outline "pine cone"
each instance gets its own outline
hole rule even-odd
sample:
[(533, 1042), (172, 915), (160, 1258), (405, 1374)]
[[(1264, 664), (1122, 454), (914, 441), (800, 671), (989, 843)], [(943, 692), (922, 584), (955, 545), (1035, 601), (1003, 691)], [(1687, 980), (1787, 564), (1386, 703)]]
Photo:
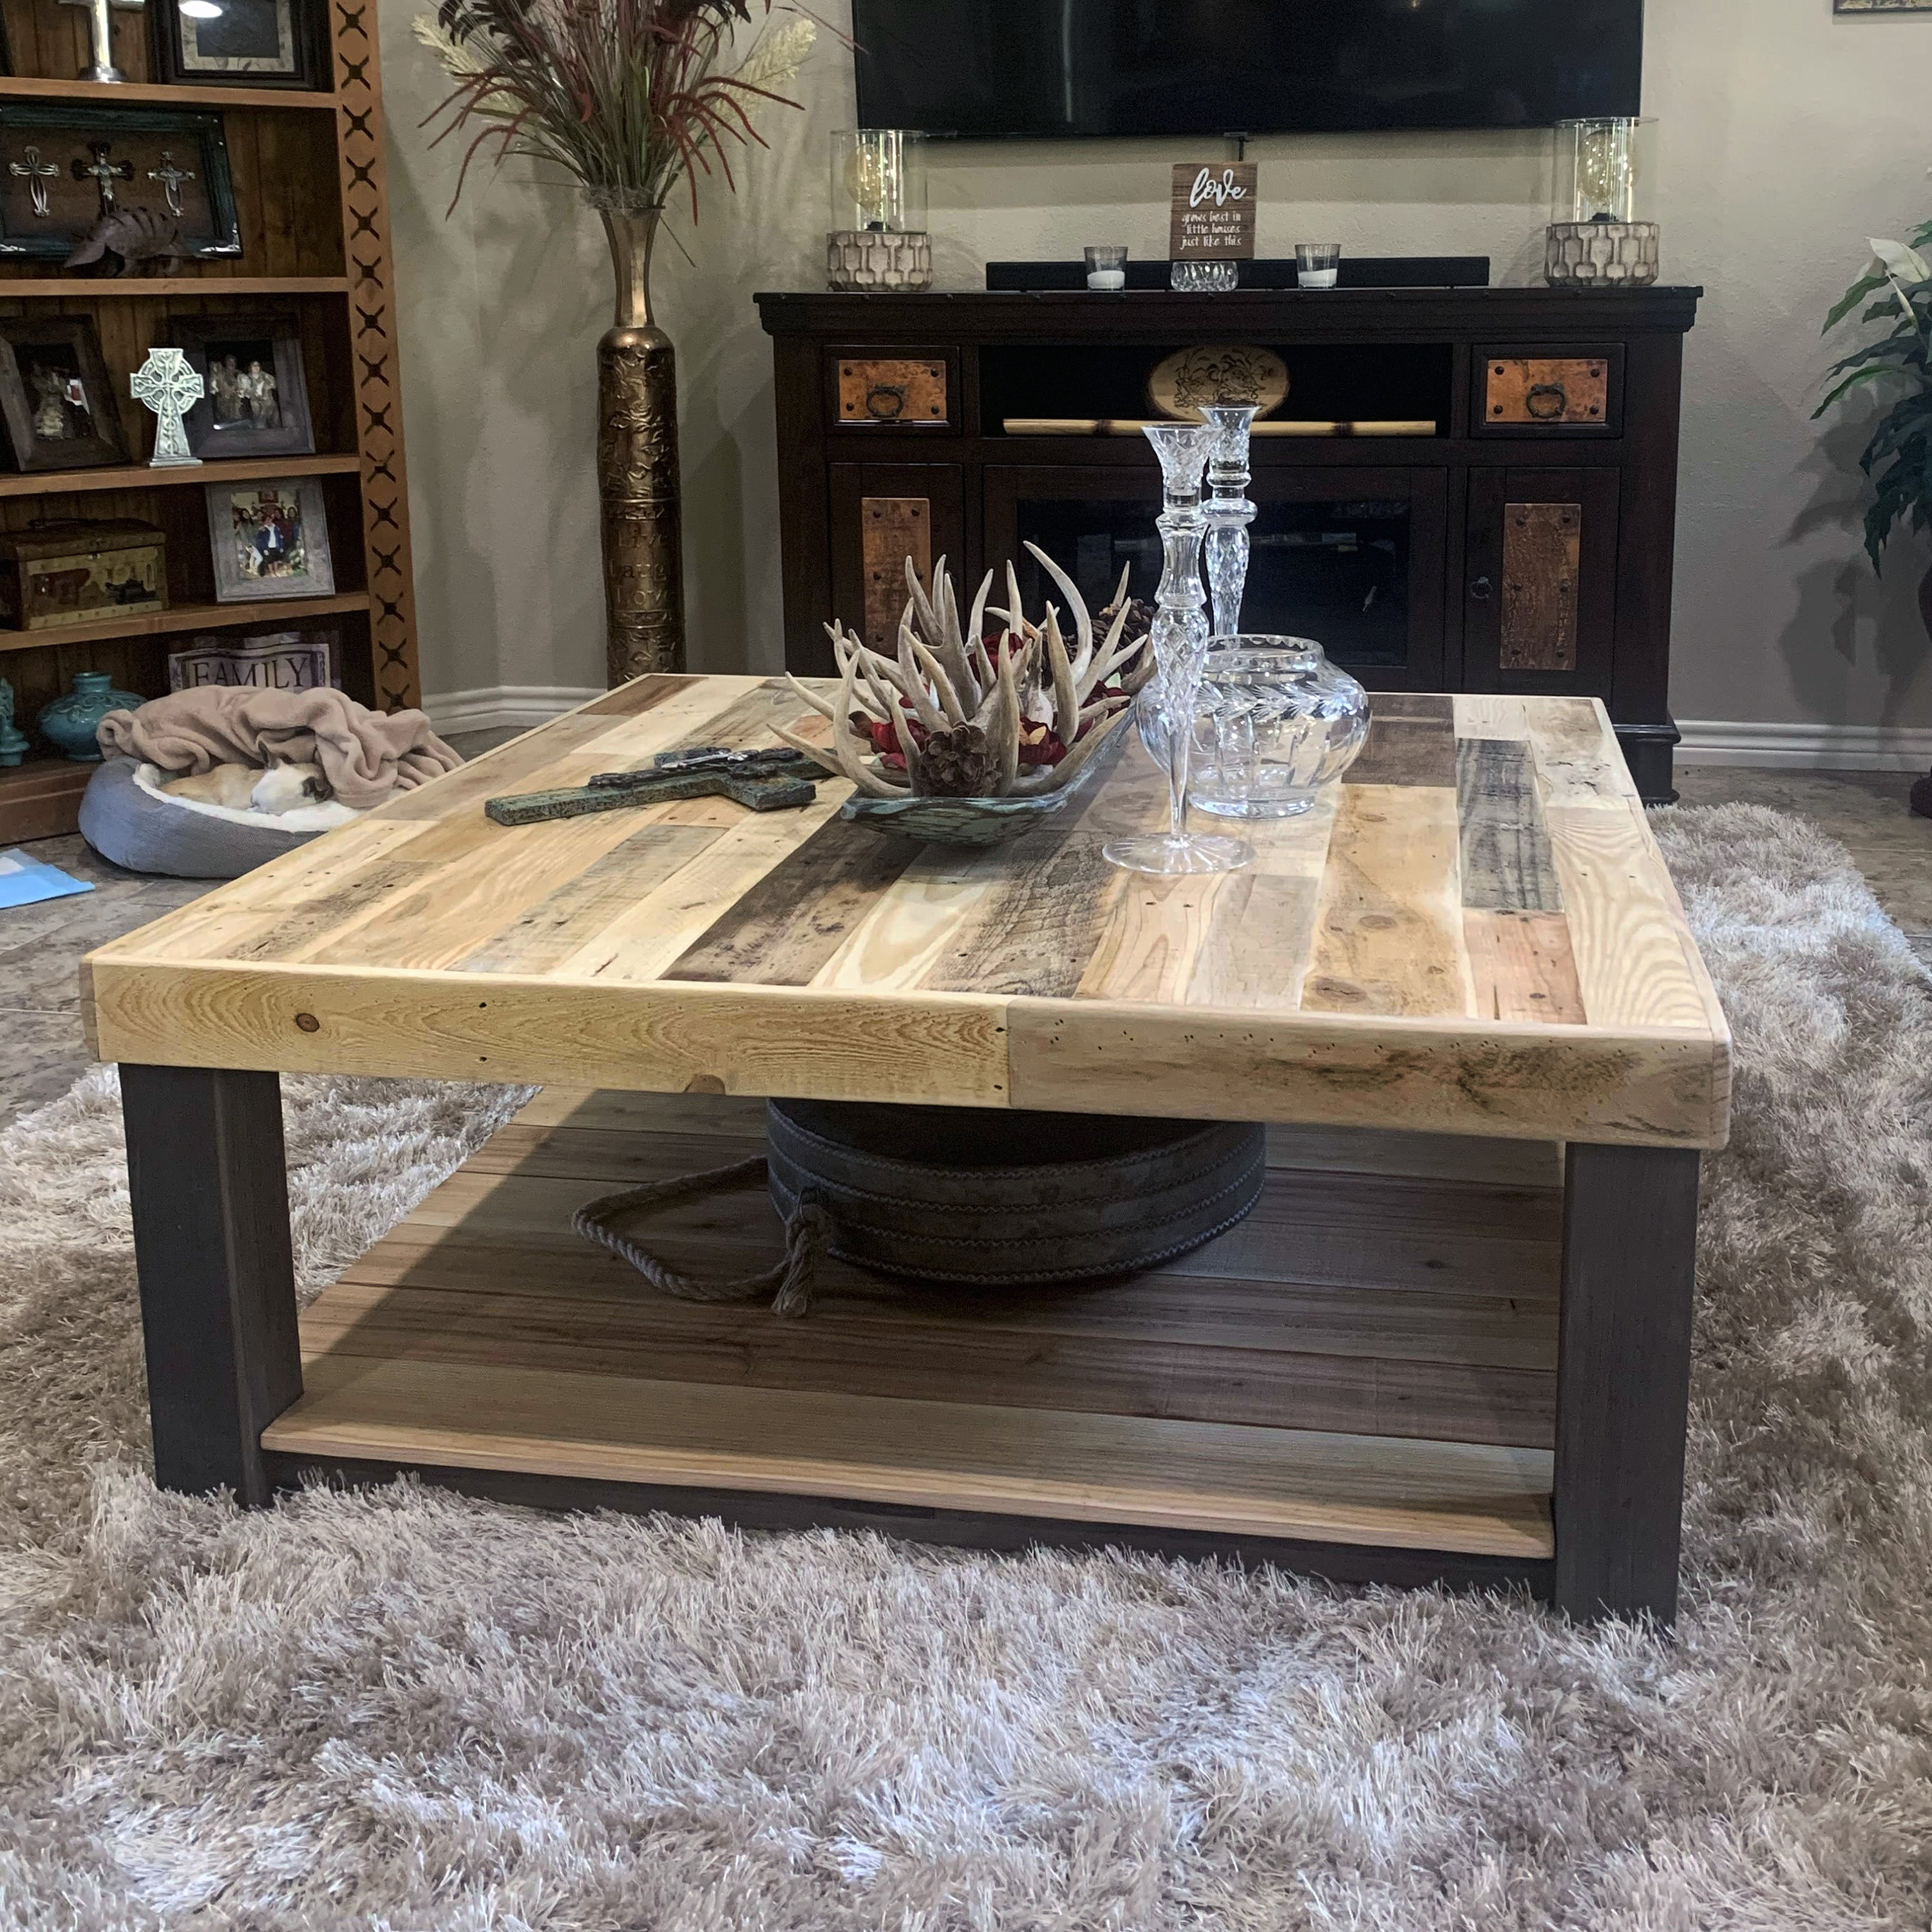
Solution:
[(945, 732), (929, 732), (922, 752), (922, 791), (928, 796), (955, 797), (981, 797), (992, 795), (998, 774), (983, 729), (968, 723)]
[[(1122, 642), (1130, 642), (1147, 637), (1151, 632), (1153, 609), (1145, 601), (1136, 598), (1128, 599), (1128, 616), (1122, 632)], [(1096, 630), (1102, 636), (1106, 634), (1119, 612), (1118, 603), (1110, 603), (1095, 619)]]

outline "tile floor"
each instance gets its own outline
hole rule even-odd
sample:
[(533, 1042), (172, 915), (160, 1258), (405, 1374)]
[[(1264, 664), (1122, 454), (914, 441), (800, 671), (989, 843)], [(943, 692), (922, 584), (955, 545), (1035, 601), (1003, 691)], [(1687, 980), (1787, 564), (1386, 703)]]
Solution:
[[(77, 836), (36, 842), (26, 849), (95, 884), (93, 893), (0, 914), (0, 1124), (64, 1090), (89, 1064), (78, 1024), (76, 965), (85, 952), (196, 898), (208, 888), (202, 882), (158, 879), (128, 874), (98, 858)], [(1878, 896), (1932, 968), (1932, 820), (1912, 818), (1906, 808), (1909, 776), (1702, 766), (1682, 769), (1678, 778), (1685, 805), (1747, 802), (1804, 814), (1844, 843), (1869, 878)], [(513, 733), (469, 734), (454, 742), (472, 755)]]

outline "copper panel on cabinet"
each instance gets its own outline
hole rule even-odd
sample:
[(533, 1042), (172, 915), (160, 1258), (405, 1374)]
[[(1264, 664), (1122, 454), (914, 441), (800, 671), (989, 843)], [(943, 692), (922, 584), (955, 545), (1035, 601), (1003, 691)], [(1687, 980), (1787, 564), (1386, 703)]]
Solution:
[(838, 413), (841, 424), (867, 424), (886, 427), (950, 427), (947, 370), (944, 358), (841, 358), (837, 363)]

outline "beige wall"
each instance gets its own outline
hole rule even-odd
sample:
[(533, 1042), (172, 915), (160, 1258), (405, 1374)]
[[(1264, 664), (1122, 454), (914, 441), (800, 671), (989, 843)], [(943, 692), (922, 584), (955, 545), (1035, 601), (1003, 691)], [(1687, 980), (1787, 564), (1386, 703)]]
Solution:
[[(1878, 584), (1859, 554), (1856, 425), (1820, 435), (1808, 419), (1830, 352), (1817, 339), (1822, 314), (1862, 262), (1867, 234), (1897, 234), (1932, 211), (1926, 76), (1932, 72), (1932, 14), (1832, 17), (1828, 0), (1650, 0), (1646, 106), (1659, 116), (1666, 275), (1708, 291), (1689, 350), (1678, 555), (1674, 706), (1687, 718), (1932, 725), (1932, 677), (1910, 589), (1932, 554), (1907, 544)], [(565, 187), (539, 184), (527, 167), (476, 173), (454, 218), (443, 218), (456, 170), (453, 142), (432, 153), (415, 124), (442, 92), (430, 58), (410, 40), (406, 0), (383, 4), (412, 490), (426, 688), (592, 686), (602, 662), (592, 458), (592, 345), (606, 319), (609, 278), (596, 225)], [(657, 293), (680, 355), (692, 662), (715, 670), (777, 662), (779, 607), (770, 357), (750, 300), (754, 290), (815, 286), (821, 260), (826, 130), (851, 119), (850, 58), (826, 44), (800, 82), (808, 112), (768, 116), (772, 151), (752, 157), (739, 198), (704, 189), (699, 227), (678, 222), (696, 266), (662, 251)], [(1547, 135), (1282, 137), (1259, 142), (1264, 254), (1320, 235), (1361, 253), (1488, 253), (1499, 281), (1532, 278), (1546, 214)], [(1088, 240), (1122, 238), (1143, 254), (1163, 250), (1166, 169), (1183, 147), (1153, 142), (940, 148), (932, 176), (941, 285), (975, 286), (988, 256), (1072, 256)]]

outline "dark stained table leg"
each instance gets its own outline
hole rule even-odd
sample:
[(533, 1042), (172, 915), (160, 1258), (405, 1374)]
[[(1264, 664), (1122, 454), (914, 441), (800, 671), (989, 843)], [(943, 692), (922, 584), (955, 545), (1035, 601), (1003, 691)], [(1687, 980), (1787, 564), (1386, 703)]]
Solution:
[(1555, 1604), (1577, 1619), (1647, 1613), (1667, 1624), (1676, 1611), (1700, 1155), (1694, 1150), (1572, 1144), (1568, 1150), (1554, 1479)]
[(162, 1488), (195, 1493), (228, 1486), (244, 1504), (266, 1504), (272, 1492), (260, 1444), (260, 1431), (302, 1391), (278, 1075), (274, 1073), (125, 1065), (120, 1067), (157, 1480)]

